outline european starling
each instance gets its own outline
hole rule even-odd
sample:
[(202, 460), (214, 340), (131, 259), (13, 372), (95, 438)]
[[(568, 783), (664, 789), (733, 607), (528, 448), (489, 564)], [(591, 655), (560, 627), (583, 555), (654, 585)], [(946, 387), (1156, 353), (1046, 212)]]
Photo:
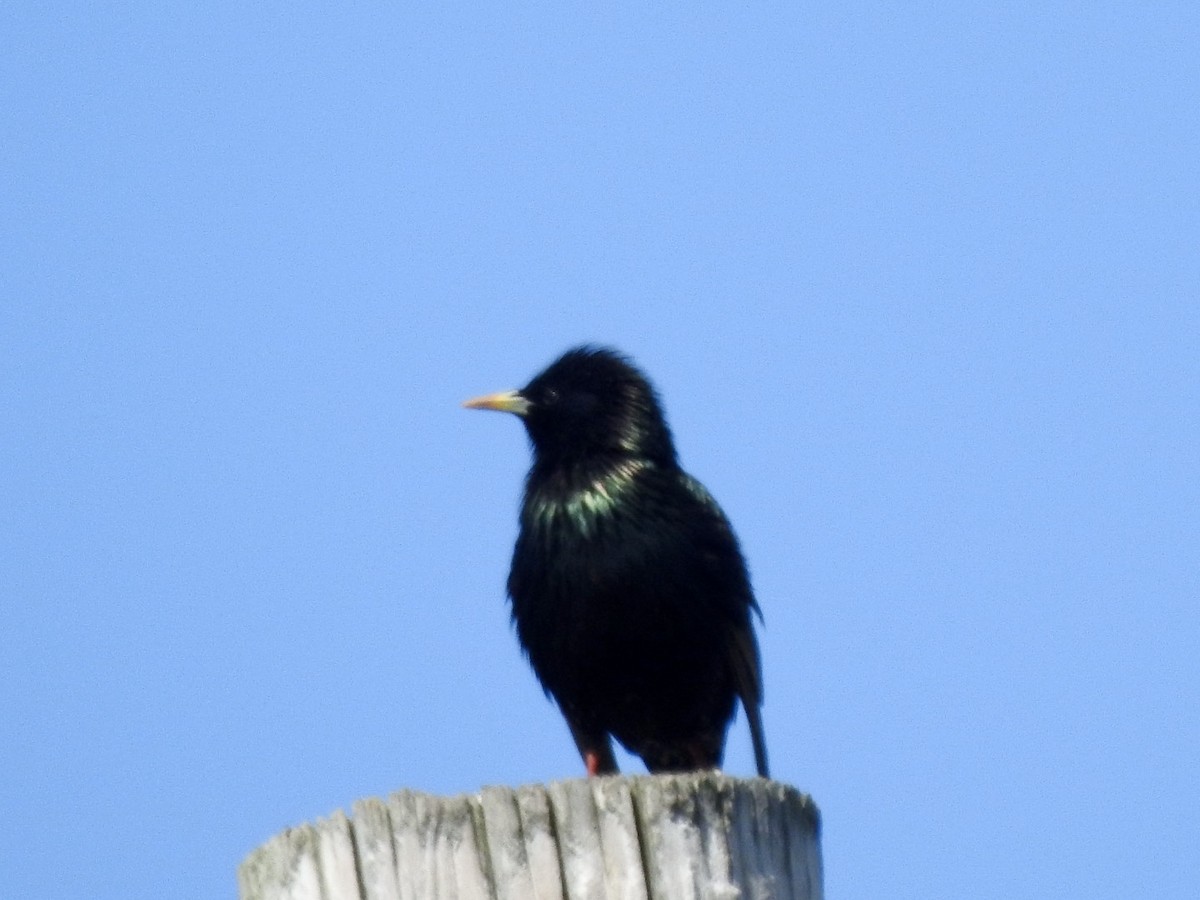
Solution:
[(467, 408), (508, 411), (522, 418), (532, 445), (533, 463), (526, 480), (519, 532), (507, 585), (518, 638), (543, 688), (559, 705), (590, 775), (617, 772), (610, 737), (641, 758), (651, 772), (714, 768), (721, 764), (727, 729), (739, 699), (749, 720), (758, 774), (769, 775), (759, 707), (762, 700), (761, 670), (750, 613), (759, 613), (736, 537), (722, 510), (703, 486), (681, 469), (658, 397), (647, 379), (628, 359), (612, 350), (585, 346), (568, 351), (522, 389), (468, 400)]

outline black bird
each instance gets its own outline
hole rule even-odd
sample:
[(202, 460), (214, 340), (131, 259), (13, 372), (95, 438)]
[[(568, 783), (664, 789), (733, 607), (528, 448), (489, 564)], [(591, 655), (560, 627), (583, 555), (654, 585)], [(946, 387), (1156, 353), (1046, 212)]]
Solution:
[(759, 614), (738, 542), (721, 508), (701, 484), (681, 469), (658, 397), (647, 379), (627, 358), (609, 349), (586, 346), (569, 350), (522, 389), (466, 401), (467, 408), (508, 411), (522, 418), (532, 444), (534, 460), (526, 481), (519, 531), (507, 584), (517, 636), (543, 688), (559, 704), (590, 775), (617, 772), (610, 737), (641, 758), (651, 772), (714, 768), (721, 764), (727, 730), (739, 699), (749, 720), (758, 774), (769, 775), (759, 706), (762, 701), (761, 669), (751, 614)]

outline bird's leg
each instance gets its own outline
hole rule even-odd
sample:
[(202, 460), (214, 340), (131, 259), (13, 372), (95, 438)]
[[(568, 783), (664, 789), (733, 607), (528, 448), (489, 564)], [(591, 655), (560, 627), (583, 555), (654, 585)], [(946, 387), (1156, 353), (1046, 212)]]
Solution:
[(588, 750), (584, 752), (583, 757), (589, 778), (601, 774), (601, 763), (600, 756), (597, 752)]
[(573, 737), (584, 762), (589, 777), (601, 775), (615, 774), (619, 771), (613, 751), (610, 736), (606, 733), (586, 730), (568, 719), (568, 723)]

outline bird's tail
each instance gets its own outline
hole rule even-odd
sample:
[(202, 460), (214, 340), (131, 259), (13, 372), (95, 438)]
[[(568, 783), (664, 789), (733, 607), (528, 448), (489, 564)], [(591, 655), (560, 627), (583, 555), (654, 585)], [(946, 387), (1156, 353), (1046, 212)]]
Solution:
[(748, 622), (744, 627), (733, 632), (729, 650), (729, 656), (736, 692), (745, 711), (751, 733), (758, 776), (769, 778), (764, 731), (761, 718), (762, 687), (760, 663), (756, 641), (750, 626)]
[(760, 710), (757, 704), (749, 704), (743, 703), (746, 713), (751, 734), (756, 767), (758, 775), (764, 778), (769, 778), (767, 754)]

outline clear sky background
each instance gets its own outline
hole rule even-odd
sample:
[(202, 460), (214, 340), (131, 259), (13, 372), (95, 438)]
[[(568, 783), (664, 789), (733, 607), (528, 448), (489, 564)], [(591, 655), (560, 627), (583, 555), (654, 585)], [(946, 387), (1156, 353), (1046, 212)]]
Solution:
[[(1193, 3), (835, 4), (836, 9), (486, 3), (324, 7), (293, 3), (17, 3), (0, 8), (0, 882), (9, 898), (229, 898), (240, 859), (279, 830), (402, 787), (446, 794), (581, 775), (572, 741), (518, 652), (503, 592), (528, 448), (517, 420), (458, 408), (464, 397), (521, 384), (570, 344), (596, 340), (632, 353), (661, 389), (685, 465), (720, 499), (741, 535), (764, 613), (765, 721), (774, 775), (813, 795), (823, 812), (827, 894), (836, 899), (984, 897), (1193, 898), (1200, 880), (1200, 426), (1200, 5)], [(740, 717), (730, 734), (727, 769), (750, 773), (749, 739)]]

